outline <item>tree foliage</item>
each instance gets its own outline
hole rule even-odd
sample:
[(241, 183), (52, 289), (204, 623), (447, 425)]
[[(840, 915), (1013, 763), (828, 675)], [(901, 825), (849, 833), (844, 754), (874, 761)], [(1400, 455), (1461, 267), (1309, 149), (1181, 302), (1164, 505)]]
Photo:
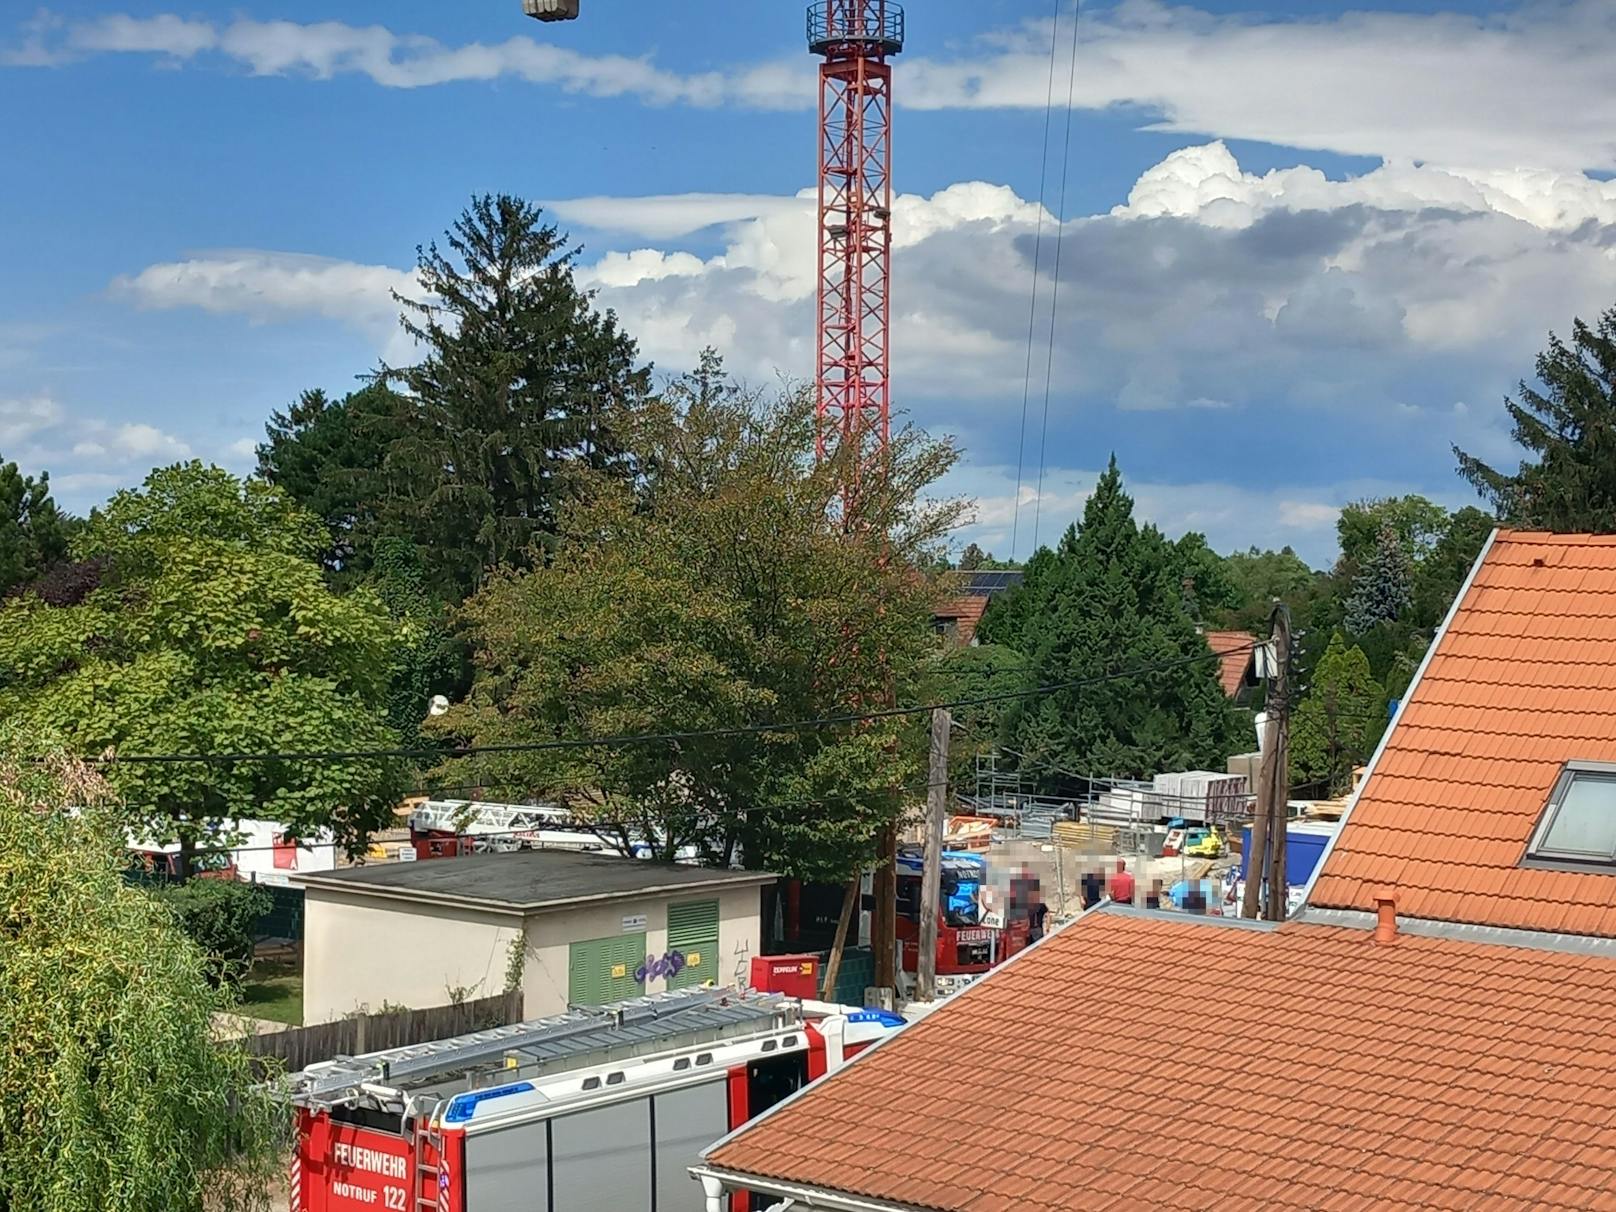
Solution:
[(1346, 605), (1345, 620), (1348, 630), (1355, 635), (1365, 634), (1380, 624), (1398, 622), (1413, 603), (1414, 583), (1414, 567), (1401, 538), (1392, 524), (1388, 523), (1382, 526), (1376, 547), (1362, 562), (1352, 582), (1352, 593)]
[[(888, 483), (865, 494), (861, 514), (870, 526), (845, 534), (829, 522), (838, 484), (835, 465), (814, 466), (814, 411), (805, 393), (767, 402), (722, 380), (718, 362), (708, 357), (700, 373), (682, 380), (619, 431), (622, 450), (645, 472), (636, 485), (597, 471), (582, 472), (580, 496), (561, 507), (556, 546), (546, 566), (498, 575), (468, 603), (463, 616), (476, 653), (477, 675), (468, 702), (443, 720), (452, 733), (483, 744), (579, 736), (704, 731), (832, 715), (878, 706), (890, 691), (908, 700), (935, 641), (929, 623), (936, 587), (914, 570), (959, 514), (954, 502), (926, 503), (922, 495), (953, 462), (952, 450), (909, 431), (895, 437)], [(898, 743), (901, 725), (891, 720), (860, 726), (698, 737), (662, 744), (478, 757), (454, 767), (456, 781), (477, 779), (548, 796), (658, 842), (665, 854), (694, 843), (715, 863), (736, 859), (803, 878), (842, 879), (870, 854), (874, 832), (910, 802), (920, 746)]]
[[(22, 764), (0, 758), (0, 1076), (7, 1111), (0, 1119), (0, 1209), (15, 1212), (201, 1212), (203, 1208), (266, 1209), (268, 1179), (281, 1171), (287, 1113), (258, 1082), (249, 1059), (237, 1046), (214, 1040), (213, 1015), (233, 1009), (230, 997), (208, 983), (205, 957), (156, 901), (122, 881), (122, 813), (105, 809), (109, 789), (81, 766)], [(9, 751), (34, 751), (8, 732)]]
[(1536, 375), (1542, 389), (1521, 382), (1518, 400), (1505, 400), (1515, 442), (1526, 452), (1514, 473), (1502, 471), (1454, 447), (1460, 471), (1507, 524), (1522, 528), (1569, 532), (1616, 533), (1616, 307), (1604, 312), (1593, 327), (1576, 318), (1570, 345), (1551, 333), (1549, 348), (1536, 359)]
[(420, 364), (385, 376), (405, 397), (400, 434), (384, 456), (390, 500), (382, 524), (387, 533), (409, 537), (421, 552), (435, 589), (455, 598), (479, 584), (491, 568), (527, 566), (533, 546), (556, 533), (561, 503), (580, 469), (625, 472), (618, 418), (632, 413), (649, 391), (649, 371), (636, 367), (637, 349), (610, 311), (598, 312), (572, 277), (576, 250), (536, 206), (507, 195), (476, 197), (446, 235), (446, 252), (433, 243), (420, 251), (418, 269), (421, 298), (400, 298), (404, 329), (426, 352)]
[[(195, 463), (154, 470), (141, 489), (123, 492), (93, 516), (75, 545), (78, 556), (106, 562), (102, 582), (77, 605), (53, 607), (31, 593), (0, 606), (0, 718), (14, 719), (67, 751), (173, 754), (285, 753), (386, 749), (398, 744), (383, 711), (398, 631), (374, 595), (365, 590), (338, 598), (325, 584), (317, 557), (325, 538), (317, 521), (291, 504), (278, 490)], [(275, 819), (297, 837), (328, 827), (352, 849), (389, 820), (402, 786), (402, 768), (390, 759), (328, 762), (285, 760), (226, 763), (117, 764), (108, 775), (126, 803), (129, 828), (156, 841), (193, 846), (239, 818)]]
[(1369, 660), (1360, 647), (1348, 647), (1340, 632), (1334, 633), (1314, 672), (1310, 692), (1294, 714), (1289, 748), (1291, 785), (1323, 784), (1331, 795), (1349, 790), (1353, 767), (1368, 759), (1384, 730), (1387, 717), (1385, 691), (1372, 675)]
[(207, 960), (206, 975), (211, 984), (238, 984), (251, 968), (257, 924), (273, 907), (269, 893), (263, 888), (234, 879), (201, 879), (153, 887), (152, 894), (174, 917), (178, 925), (202, 951)]
[(260, 475), (324, 524), (330, 536), (321, 557), (338, 585), (350, 585), (372, 564), (372, 547), (378, 540), (378, 513), (385, 507), (384, 460), (390, 445), (400, 436), (404, 404), (385, 384), (373, 383), (336, 401), (321, 390), (306, 391), (288, 409), (274, 413), (266, 426), (267, 440), (257, 448)]
[(74, 525), (73, 521), (58, 508), (50, 494), (48, 473), (43, 473), (37, 478), (23, 475), (16, 464), (0, 462), (0, 598), (32, 583), (66, 557)]
[(1138, 527), (1114, 459), (1086, 504), (1082, 521), (1070, 527), (1054, 551), (1042, 550), (1029, 562), (1024, 586), (993, 602), (979, 632), (985, 641), (1009, 646), (1027, 662), (1034, 684), (1088, 683), (1012, 706), (1006, 726), (1015, 749), (1026, 756), (1034, 773), (1053, 786), (1069, 780), (1051, 768), (1101, 776), (1138, 777), (1159, 771), (1221, 765), (1235, 746), (1238, 724), (1220, 688), (1215, 667), (1183, 594), (1184, 560), (1177, 548), (1153, 527)]
[(1394, 497), (1366, 499), (1348, 504), (1341, 512), (1337, 524), (1341, 568), (1349, 577), (1381, 550), (1384, 531), (1391, 530), (1408, 563), (1417, 564), (1427, 557), (1448, 529), (1450, 517), (1444, 508), (1417, 494)]

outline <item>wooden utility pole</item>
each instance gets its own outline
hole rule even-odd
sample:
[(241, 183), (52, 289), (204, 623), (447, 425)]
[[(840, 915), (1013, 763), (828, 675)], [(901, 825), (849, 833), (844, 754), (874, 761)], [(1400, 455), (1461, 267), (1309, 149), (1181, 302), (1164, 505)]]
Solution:
[(878, 835), (876, 867), (872, 878), (871, 941), (875, 988), (895, 990), (897, 986), (896, 919), (897, 884), (896, 874), (897, 824), (883, 826)]
[(1287, 843), (1288, 797), (1288, 753), (1290, 710), (1289, 666), (1291, 655), (1290, 618), (1288, 608), (1281, 604), (1274, 609), (1272, 621), (1275, 666), (1268, 696), (1273, 727), (1270, 745), (1273, 755), (1269, 779), (1266, 783), (1270, 815), (1267, 841), (1269, 850), (1269, 879), (1266, 918), (1271, 921), (1284, 920), (1288, 909)]
[(1240, 916), (1249, 919), (1257, 918), (1263, 903), (1261, 892), (1268, 859), (1269, 795), (1277, 729), (1270, 709), (1263, 722), (1260, 741), (1261, 759), (1256, 790), (1257, 795), (1252, 825), (1249, 852), (1245, 855), (1246, 877)]
[(938, 914), (941, 897), (941, 869), (948, 794), (948, 756), (952, 717), (947, 709), (935, 708), (931, 718), (927, 812), (925, 824), (923, 869), (920, 910), (919, 951), (917, 962), (918, 997), (922, 1001), (934, 1000), (936, 993), (936, 956), (938, 936)]

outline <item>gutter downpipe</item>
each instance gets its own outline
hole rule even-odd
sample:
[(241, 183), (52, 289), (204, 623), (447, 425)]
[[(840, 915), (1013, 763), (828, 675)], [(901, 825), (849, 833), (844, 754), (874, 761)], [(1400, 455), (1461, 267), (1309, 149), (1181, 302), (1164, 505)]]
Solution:
[(1446, 636), (1461, 606), (1470, 593), (1478, 574), (1491, 552), (1502, 528), (1494, 527), (1426, 651), (1407, 690), (1399, 704), (1397, 712), (1384, 733), (1367, 767), (1364, 778), (1353, 793), (1340, 820), (1340, 827), (1331, 838), (1303, 889), (1303, 894), (1297, 909), (1285, 920), (1297, 920), (1305, 918), (1316, 882), (1325, 869), (1337, 844), (1345, 833), (1355, 808), (1371, 784), (1386, 749), (1411, 704), (1431, 662)]

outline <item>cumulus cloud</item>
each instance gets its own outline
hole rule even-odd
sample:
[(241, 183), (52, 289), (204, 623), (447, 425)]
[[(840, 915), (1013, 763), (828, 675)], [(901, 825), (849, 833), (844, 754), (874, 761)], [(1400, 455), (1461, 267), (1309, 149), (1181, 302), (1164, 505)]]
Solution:
[[(1530, 366), (1547, 333), (1616, 300), (1616, 202), (1609, 183), (1576, 174), (1476, 172), (1397, 164), (1336, 182), (1306, 167), (1247, 174), (1223, 143), (1177, 151), (1143, 173), (1121, 205), (1065, 223), (1058, 313), (1050, 319), (1052, 217), (1004, 186), (965, 181), (928, 196), (904, 195), (894, 201), (893, 357), (896, 401), (930, 429), (955, 433), (980, 465), (1054, 469), (1095, 466), (1110, 449), (1140, 451), (1190, 484), (1248, 477), (1287, 485), (1262, 497), (1274, 531), (1319, 524), (1338, 501), (1271, 473), (1275, 450), (1310, 466), (1340, 467), (1327, 485), (1365, 477), (1451, 491), (1451, 442), (1495, 460), (1510, 450), (1499, 399)], [(600, 222), (618, 247), (579, 266), (577, 275), (665, 370), (692, 366), (703, 346), (717, 346), (732, 370), (755, 382), (812, 378), (816, 256), (812, 197), (597, 198), (559, 202), (551, 209), (574, 226)], [(196, 306), (262, 320), (310, 314), (346, 319), (385, 340), (394, 314), (386, 291), (410, 280), (405, 270), (262, 253), (202, 256), (121, 279), (114, 292), (144, 306)], [(1031, 352), (1027, 340), (1036, 230), (1045, 230)]]
[[(1073, 102), (1090, 111), (1129, 106), (1155, 129), (1394, 159), (1494, 166), (1587, 169), (1616, 167), (1616, 90), (1609, 88), (1609, 64), (1616, 55), (1616, 7), (1603, 0), (1527, 0), (1503, 13), (1347, 12), (1297, 20), (1214, 14), (1161, 0), (1126, 0), (1082, 15)], [(354, 74), (395, 89), (511, 78), (591, 96), (631, 96), (653, 105), (805, 108), (813, 104), (814, 78), (805, 56), (688, 74), (659, 66), (648, 56), (589, 55), (527, 36), (457, 46), (375, 25), (240, 19), (219, 24), (167, 14), (143, 17), (113, 14), (73, 24), (45, 13), (25, 26), (6, 59), (14, 65), (53, 66), (92, 54), (145, 54), (173, 64), (217, 59), (258, 75), (327, 79)], [(1057, 32), (1048, 20), (990, 32), (964, 44), (956, 59), (905, 56), (896, 92), (899, 105), (920, 109), (1042, 109), (1049, 89), (1050, 38), (1069, 39), (1075, 26), (1068, 10)]]
[[(6, 461), (17, 462), (25, 472), (50, 471), (54, 490), (60, 495), (97, 494), (105, 488), (130, 482), (152, 465), (189, 458), (192, 452), (188, 442), (149, 423), (118, 421), (80, 409), (70, 409), (51, 396), (40, 395), (22, 399), (0, 398), (0, 446)], [(70, 504), (79, 506), (87, 502), (74, 499)]]

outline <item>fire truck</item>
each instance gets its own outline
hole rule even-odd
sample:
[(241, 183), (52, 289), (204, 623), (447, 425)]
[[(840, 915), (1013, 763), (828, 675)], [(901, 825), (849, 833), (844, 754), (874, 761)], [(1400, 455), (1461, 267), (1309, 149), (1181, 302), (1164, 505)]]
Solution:
[[(297, 1114), (297, 1144), (289, 1186), (293, 1212), (700, 1212), (704, 1194), (687, 1172), (703, 1148), (904, 1025), (899, 1015), (801, 1000), (779, 994), (697, 988), (312, 1066), (287, 1079)], [(731, 1212), (751, 1212), (743, 1197), (736, 1197)]]
[[(411, 843), (417, 860), (481, 853), (538, 849), (555, 849), (613, 853), (647, 859), (655, 857), (656, 849), (639, 837), (620, 837), (577, 819), (564, 808), (554, 804), (518, 805), (456, 800), (429, 800), (418, 805), (410, 814)], [(684, 847), (675, 857), (676, 861), (697, 861), (698, 855), (693, 847)]]
[[(945, 851), (942, 856), (936, 973), (944, 987), (966, 983), (1028, 946), (1031, 924), (1025, 916), (1007, 915), (1004, 909), (992, 905), (996, 891), (990, 881), (984, 856), (966, 851)], [(895, 930), (902, 955), (903, 972), (913, 975), (918, 967), (923, 854), (918, 845), (899, 848), (897, 865), (898, 905)]]

